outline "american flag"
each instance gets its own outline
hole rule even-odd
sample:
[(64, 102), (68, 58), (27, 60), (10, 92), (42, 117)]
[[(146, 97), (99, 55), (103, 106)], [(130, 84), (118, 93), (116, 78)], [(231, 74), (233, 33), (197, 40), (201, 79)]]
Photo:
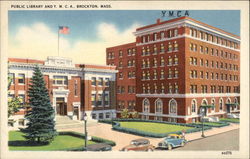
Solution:
[(59, 33), (62, 34), (69, 34), (69, 27), (65, 26), (59, 26)]

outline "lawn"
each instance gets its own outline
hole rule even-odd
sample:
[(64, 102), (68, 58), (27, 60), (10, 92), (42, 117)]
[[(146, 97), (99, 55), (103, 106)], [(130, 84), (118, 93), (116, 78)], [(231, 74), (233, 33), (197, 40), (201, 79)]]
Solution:
[[(48, 151), (61, 150), (69, 148), (74, 148), (83, 147), (84, 143), (84, 139), (82, 139), (68, 135), (59, 135), (55, 137), (55, 138), (50, 144), (46, 145), (30, 145), (26, 142), (22, 132), (18, 131), (10, 131), (9, 134), (9, 150), (21, 150), (40, 151)], [(96, 142), (90, 141), (88, 141), (87, 144), (93, 144)]]
[(189, 127), (183, 126), (175, 125), (160, 123), (144, 122), (119, 122), (121, 127), (130, 128), (131, 128), (147, 132), (156, 133), (167, 133), (171, 132), (180, 131), (184, 130), (193, 129), (193, 127)]
[(239, 119), (235, 118), (220, 118), (220, 121), (235, 122), (239, 122)]

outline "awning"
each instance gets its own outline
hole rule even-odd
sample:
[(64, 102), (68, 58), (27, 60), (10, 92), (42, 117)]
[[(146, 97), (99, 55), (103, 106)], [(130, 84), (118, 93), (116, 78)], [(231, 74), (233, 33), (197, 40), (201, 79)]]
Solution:
[(216, 106), (212, 105), (202, 105), (199, 107), (206, 108), (214, 108)]
[(231, 106), (236, 106), (240, 104), (238, 103), (227, 103), (224, 105)]

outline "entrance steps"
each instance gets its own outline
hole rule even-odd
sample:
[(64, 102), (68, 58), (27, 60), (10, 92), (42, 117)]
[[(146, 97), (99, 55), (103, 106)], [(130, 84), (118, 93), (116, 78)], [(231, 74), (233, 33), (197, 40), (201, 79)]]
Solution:
[[(56, 116), (56, 129), (59, 130), (65, 129), (76, 128), (80, 128), (84, 129), (84, 121), (74, 120), (73, 120), (67, 116)], [(92, 121), (88, 121), (87, 124), (88, 127), (91, 126), (97, 125), (98, 124), (97, 121), (90, 120)]]

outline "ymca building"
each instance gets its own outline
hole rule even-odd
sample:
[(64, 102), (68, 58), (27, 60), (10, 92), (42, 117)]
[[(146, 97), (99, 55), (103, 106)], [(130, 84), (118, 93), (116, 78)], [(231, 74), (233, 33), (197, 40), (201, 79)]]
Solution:
[[(8, 63), (8, 67), (9, 76), (12, 79), (9, 91), (8, 98), (19, 97), (23, 105), (28, 102), (28, 88), (29, 82), (33, 74), (33, 70), (36, 65), (38, 65), (43, 74), (50, 97), (51, 103), (56, 113), (56, 115), (67, 116), (74, 120), (82, 120), (85, 111), (89, 119), (97, 120), (100, 119), (110, 119), (116, 117), (115, 102), (115, 79), (116, 71), (114, 66), (98, 65), (74, 64), (71, 59), (60, 57), (48, 57), (46, 61), (27, 59), (13, 58), (9, 58)], [(25, 107), (15, 115), (11, 117), (19, 121), (24, 120)]]
[(225, 117), (227, 113), (234, 113), (239, 112), (240, 106), (240, 37), (220, 29), (188, 17), (182, 17), (165, 21), (157, 19), (156, 23), (138, 28), (133, 34), (135, 35), (135, 41), (130, 43), (107, 48), (106, 53), (107, 57), (106, 61), (108, 66), (115, 66), (118, 71), (116, 77), (116, 103), (117, 116), (119, 117), (122, 110), (126, 107), (130, 111), (138, 111), (142, 119), (159, 120), (174, 122), (188, 123), (199, 121), (200, 115), (200, 106), (211, 106), (208, 110), (207, 116), (221, 117)]

